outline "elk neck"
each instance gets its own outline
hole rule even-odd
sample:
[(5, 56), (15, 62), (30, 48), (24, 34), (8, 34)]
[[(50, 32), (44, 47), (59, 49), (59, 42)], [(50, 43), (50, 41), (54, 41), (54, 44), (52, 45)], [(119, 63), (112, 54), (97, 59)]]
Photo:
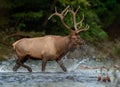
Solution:
[(60, 39), (56, 41), (56, 43), (57, 53), (61, 55), (64, 55), (71, 49), (72, 45), (70, 38), (70, 36), (68, 35), (66, 36), (65, 36), (61, 38), (58, 38)]

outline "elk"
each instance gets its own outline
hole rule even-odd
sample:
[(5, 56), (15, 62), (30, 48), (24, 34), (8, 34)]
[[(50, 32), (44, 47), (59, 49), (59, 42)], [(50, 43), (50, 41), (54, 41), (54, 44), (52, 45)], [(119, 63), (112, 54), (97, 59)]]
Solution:
[[(30, 58), (34, 58), (42, 60), (42, 67), (41, 71), (44, 72), (47, 61), (54, 60), (58, 63), (63, 70), (64, 71), (66, 72), (67, 70), (65, 66), (64, 66), (62, 61), (61, 60), (62, 57), (66, 55), (65, 54), (74, 49), (79, 45), (85, 44), (84, 43), (84, 42), (80, 37), (78, 33), (84, 31), (88, 30), (89, 28), (89, 27), (87, 24), (84, 28), (80, 28), (82, 27), (82, 23), (84, 19), (84, 15), (82, 16), (82, 20), (80, 20), (77, 24), (76, 21), (76, 15), (80, 7), (78, 7), (76, 11), (74, 11), (67, 6), (61, 13), (58, 13), (57, 9), (55, 7), (55, 13), (51, 14), (48, 20), (52, 18), (50, 17), (56, 16), (60, 17), (61, 22), (68, 30), (69, 28), (70, 34), (65, 36), (51, 35), (47, 35), (42, 37), (26, 38), (21, 39), (13, 43), (13, 48), (15, 51), (18, 57), (16, 61), (16, 63), (14, 67), (13, 66), (13, 71), (17, 71), (17, 69), (21, 66), (25, 68), (30, 72), (32, 72), (32, 69), (28, 66), (24, 64), (25, 60), (29, 59)], [(73, 29), (67, 25), (64, 21), (64, 18), (68, 12), (72, 13), (73, 17), (74, 29)]]

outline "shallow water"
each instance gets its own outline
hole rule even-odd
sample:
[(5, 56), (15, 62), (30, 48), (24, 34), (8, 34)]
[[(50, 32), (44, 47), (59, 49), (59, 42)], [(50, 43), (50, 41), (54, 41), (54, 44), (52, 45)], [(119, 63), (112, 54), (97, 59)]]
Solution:
[[(64, 58), (63, 61), (68, 70), (68, 72), (63, 72), (61, 68), (59, 66), (55, 61), (49, 61), (46, 67), (46, 72), (41, 72), (41, 61), (36, 61), (30, 60), (25, 63), (30, 66), (34, 72), (30, 73), (24, 68), (23, 67), (19, 68), (17, 72), (13, 72), (12, 69), (15, 63), (15, 60), (11, 60), (0, 62), (0, 87), (69, 87), (90, 87), (120, 87), (120, 84), (115, 85), (115, 82), (107, 82), (105, 83), (101, 81), (99, 82), (97, 81), (97, 77), (100, 73), (100, 68), (98, 67), (102, 67), (104, 63), (100, 62), (97, 62), (93, 60), (89, 60), (89, 58), (79, 59), (70, 59)], [(109, 75), (110, 77), (111, 75), (111, 71), (107, 72)], [(118, 72), (116, 73), (120, 75), (120, 72), (116, 71)], [(104, 71), (105, 73), (103, 74), (106, 74), (106, 70)]]

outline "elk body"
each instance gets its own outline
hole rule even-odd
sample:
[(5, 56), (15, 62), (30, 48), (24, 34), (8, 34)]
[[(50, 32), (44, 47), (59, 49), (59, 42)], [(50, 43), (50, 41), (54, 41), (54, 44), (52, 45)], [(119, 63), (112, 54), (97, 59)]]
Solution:
[[(76, 14), (79, 8), (74, 12), (73, 10), (69, 9), (69, 6), (67, 7), (60, 13), (59, 14), (55, 8), (55, 13), (54, 13), (48, 18), (50, 19), (51, 17), (55, 15), (60, 17), (62, 23), (66, 28), (70, 30), (70, 34), (66, 36), (49, 35), (47, 35), (42, 37), (30, 38), (24, 38), (19, 40), (14, 43), (13, 44), (13, 48), (15, 51), (18, 57), (18, 58), (14, 67), (13, 68), (14, 71), (18, 71), (16, 70), (21, 66), (22, 66), (28, 69), (29, 72), (32, 72), (32, 69), (28, 66), (24, 64), (25, 61), (30, 58), (36, 58), (42, 60), (42, 71), (45, 71), (45, 68), (47, 61), (51, 60), (55, 60), (60, 66), (63, 70), (63, 71), (67, 71), (67, 70), (63, 64), (61, 60), (61, 59), (67, 52), (72, 50), (76, 48), (78, 44), (79, 45), (82, 45), (84, 42), (80, 37), (78, 33), (82, 31), (84, 31), (88, 30), (89, 26), (87, 24), (85, 28), (86, 29), (81, 29), (82, 23), (84, 19), (84, 14), (81, 21), (77, 23), (76, 22)], [(74, 30), (66, 24), (65, 25), (64, 19), (65, 15), (69, 12), (71, 12), (73, 15), (74, 25), (74, 29), (76, 30)], [(80, 27), (77, 26), (79, 25)]]

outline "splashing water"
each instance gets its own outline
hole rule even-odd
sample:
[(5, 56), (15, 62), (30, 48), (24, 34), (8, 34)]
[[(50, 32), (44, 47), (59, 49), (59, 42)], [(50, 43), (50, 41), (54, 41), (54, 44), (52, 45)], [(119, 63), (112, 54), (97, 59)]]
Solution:
[[(80, 60), (76, 59), (71, 59), (65, 58), (62, 60), (64, 64), (67, 68), (69, 72), (71, 71), (75, 71), (77, 67), (81, 64), (85, 63), (85, 61), (89, 60), (87, 59)], [(15, 64), (15, 60), (10, 60), (8, 61), (4, 61), (0, 62), (0, 72), (13, 72), (13, 70), (12, 69)], [(50, 61), (47, 63), (46, 70), (48, 72), (63, 72), (59, 65), (54, 61)], [(30, 66), (32, 68), (33, 72), (41, 72), (41, 61), (37, 60), (39, 61), (34, 60), (36, 61), (32, 60), (28, 60), (26, 63), (26, 65)], [(18, 72), (28, 72), (25, 68), (21, 67), (18, 69)]]
[(75, 59), (73, 61), (77, 62), (76, 63), (68, 68), (69, 73), (71, 71), (75, 71), (80, 64), (84, 64), (86, 60), (87, 61), (89, 59), (84, 59), (80, 61)]

